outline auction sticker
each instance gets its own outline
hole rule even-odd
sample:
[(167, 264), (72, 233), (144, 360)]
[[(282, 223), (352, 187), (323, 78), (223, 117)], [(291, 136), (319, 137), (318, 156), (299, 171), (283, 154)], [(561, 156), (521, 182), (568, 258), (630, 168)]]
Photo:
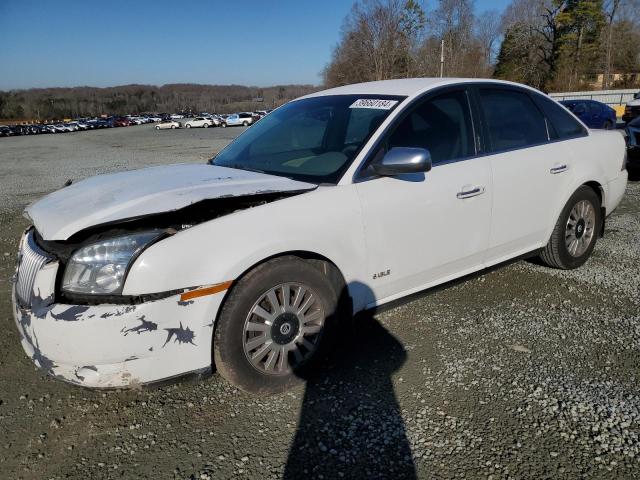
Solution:
[(395, 106), (399, 102), (396, 100), (374, 99), (358, 99), (348, 108), (358, 108), (377, 109), (388, 110)]

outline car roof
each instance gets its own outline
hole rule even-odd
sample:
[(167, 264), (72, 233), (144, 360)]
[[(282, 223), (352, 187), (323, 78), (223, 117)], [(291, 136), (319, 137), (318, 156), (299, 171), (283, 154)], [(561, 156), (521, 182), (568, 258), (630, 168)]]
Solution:
[(512, 82), (492, 79), (464, 78), (448, 78), (430, 77), (428, 78), (414, 78), (387, 80), (369, 82), (353, 84), (329, 89), (309, 94), (300, 98), (307, 98), (330, 95), (349, 95), (358, 94), (367, 95), (371, 94), (378, 95), (398, 95), (410, 97), (416, 96), (421, 94), (436, 87), (466, 83), (491, 83), (516, 86), (533, 90), (528, 86)]

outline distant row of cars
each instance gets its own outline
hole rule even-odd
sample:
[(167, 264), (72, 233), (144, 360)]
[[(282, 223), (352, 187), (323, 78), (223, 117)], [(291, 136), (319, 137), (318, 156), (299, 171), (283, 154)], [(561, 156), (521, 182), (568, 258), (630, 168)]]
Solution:
[(103, 118), (86, 118), (65, 122), (14, 125), (0, 125), (0, 137), (23, 135), (29, 135), (51, 133), (62, 133), (83, 131), (106, 128), (121, 127), (143, 124), (162, 121), (163, 117), (146, 115), (148, 116), (114, 116)]
[[(210, 114), (205, 112), (198, 115), (184, 123), (184, 128), (200, 128), (219, 127), (224, 128), (232, 126), (242, 126), (247, 127), (255, 123), (272, 111), (270, 110), (262, 110), (254, 112), (242, 112), (230, 114)], [(185, 115), (179, 114), (175, 114), (161, 121), (155, 127), (157, 130), (182, 128), (183, 124), (177, 120), (185, 118)]]
[(186, 118), (195, 117), (185, 122), (184, 127), (189, 128), (198, 128), (237, 126), (249, 126), (260, 120), (272, 110), (263, 110), (254, 112), (243, 112), (231, 114), (210, 114), (205, 112), (195, 116), (189, 113), (167, 114), (158, 114), (115, 116), (103, 118), (86, 118), (65, 122), (12, 125), (0, 125), (0, 137), (41, 134), (48, 133), (61, 133), (83, 131), (103, 128), (124, 127), (154, 123), (156, 130), (182, 128), (183, 124), (176, 120)]

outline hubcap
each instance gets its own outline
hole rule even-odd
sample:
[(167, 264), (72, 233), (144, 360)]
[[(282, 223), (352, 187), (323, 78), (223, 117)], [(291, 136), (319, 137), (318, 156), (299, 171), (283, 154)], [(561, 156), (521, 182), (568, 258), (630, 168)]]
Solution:
[(580, 257), (586, 252), (590, 245), (594, 236), (595, 230), (595, 211), (593, 206), (588, 200), (580, 200), (572, 209), (568, 217), (565, 233), (565, 244), (570, 255), (574, 257)]
[(252, 307), (245, 320), (243, 334), (243, 346), (245, 354), (252, 366), (262, 373), (273, 375), (284, 375), (290, 373), (308, 360), (316, 351), (321, 337), (325, 319), (325, 313), (319, 298), (311, 289), (301, 284), (293, 283), (283, 283), (265, 292)]

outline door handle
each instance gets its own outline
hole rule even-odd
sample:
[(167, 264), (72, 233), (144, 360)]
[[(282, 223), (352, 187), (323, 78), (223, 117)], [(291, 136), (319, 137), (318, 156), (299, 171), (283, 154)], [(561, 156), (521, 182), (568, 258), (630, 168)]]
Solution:
[(464, 186), (462, 190), (455, 195), (459, 199), (465, 199), (480, 195), (485, 192), (485, 186)]
[(564, 164), (558, 164), (560, 165), (555, 165), (550, 169), (550, 173), (553, 174), (561, 173), (567, 170), (568, 170), (568, 165)]

